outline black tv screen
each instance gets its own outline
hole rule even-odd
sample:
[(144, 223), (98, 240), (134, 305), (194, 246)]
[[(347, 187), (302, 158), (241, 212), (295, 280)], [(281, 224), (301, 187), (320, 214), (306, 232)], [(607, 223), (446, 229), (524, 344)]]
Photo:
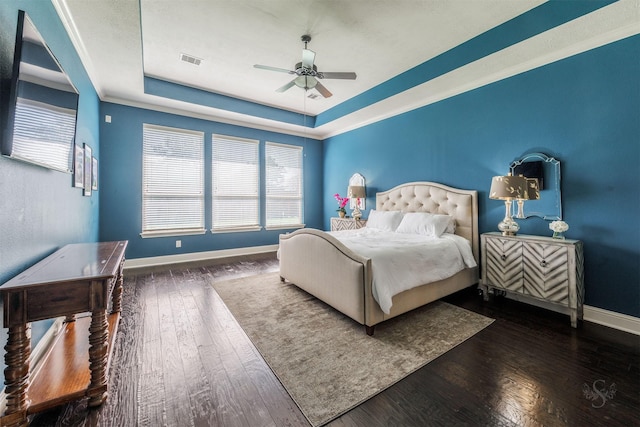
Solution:
[(1, 150), (3, 155), (49, 168), (69, 173), (73, 172), (73, 155), (79, 94), (40, 34), (24, 11), (19, 11), (12, 76), (10, 82), (4, 82), (4, 86), (8, 86), (8, 95), (3, 99), (5, 116)]

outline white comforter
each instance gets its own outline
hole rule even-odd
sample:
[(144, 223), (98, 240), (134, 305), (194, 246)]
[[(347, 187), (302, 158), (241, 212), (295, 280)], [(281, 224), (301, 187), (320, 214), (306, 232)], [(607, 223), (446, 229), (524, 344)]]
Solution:
[(421, 235), (390, 232), (365, 227), (358, 230), (335, 231), (330, 233), (353, 251), (371, 259), (373, 280), (372, 287), (373, 295), (384, 313), (389, 314), (393, 296), (406, 290), (425, 284), (448, 278), (467, 267), (475, 267), (476, 263), (468, 240), (454, 234), (445, 234), (439, 238)]

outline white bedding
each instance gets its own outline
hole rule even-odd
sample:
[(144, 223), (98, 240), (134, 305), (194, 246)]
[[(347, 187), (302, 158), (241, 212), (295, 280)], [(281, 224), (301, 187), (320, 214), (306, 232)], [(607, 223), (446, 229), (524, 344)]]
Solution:
[(372, 287), (373, 295), (384, 313), (389, 314), (392, 304), (392, 296), (409, 289), (425, 284), (448, 278), (467, 267), (475, 267), (476, 264), (469, 241), (462, 237), (452, 234), (443, 234), (440, 238), (414, 234), (397, 233), (364, 227), (358, 230), (335, 231), (330, 233), (353, 251), (371, 259), (373, 280)]

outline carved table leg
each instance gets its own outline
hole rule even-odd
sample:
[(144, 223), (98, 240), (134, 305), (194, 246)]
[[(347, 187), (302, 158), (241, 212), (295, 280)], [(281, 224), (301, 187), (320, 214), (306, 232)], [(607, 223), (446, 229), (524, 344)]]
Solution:
[(114, 288), (112, 294), (112, 313), (117, 313), (121, 312), (121, 307), (123, 288), (123, 279), (122, 266), (116, 280)]
[(21, 427), (28, 425), (27, 414), (26, 412), (29, 405), (26, 392), (29, 382), (29, 359), (31, 351), (31, 326), (28, 322), (27, 324), (18, 326), (13, 326), (8, 329), (8, 339), (5, 348), (5, 361), (6, 367), (4, 371), (5, 378), (6, 406), (5, 415), (2, 420), (2, 426)]
[(90, 334), (89, 339), (90, 346), (89, 351), (89, 362), (91, 374), (91, 379), (87, 394), (89, 397), (88, 406), (93, 407), (101, 405), (107, 399), (107, 371), (108, 349), (108, 326), (106, 310), (97, 310), (92, 312), (91, 324), (89, 330)]

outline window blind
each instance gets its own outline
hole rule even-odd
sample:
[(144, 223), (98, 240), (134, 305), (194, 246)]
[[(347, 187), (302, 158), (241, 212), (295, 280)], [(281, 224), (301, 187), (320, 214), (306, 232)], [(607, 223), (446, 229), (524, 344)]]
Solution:
[(260, 229), (259, 216), (259, 141), (213, 134), (212, 139), (212, 213), (213, 231)]
[[(75, 131), (75, 110), (68, 109), (27, 99), (18, 98), (16, 106), (13, 133), (13, 139), (12, 156), (58, 170), (71, 173), (72, 167), (72, 155), (73, 139)], [(33, 126), (37, 122), (41, 126)]]
[(142, 234), (174, 234), (204, 232), (204, 134), (200, 132), (143, 124), (143, 203)]
[(302, 147), (267, 142), (265, 146), (266, 174), (266, 226), (274, 228), (282, 227), (301, 226), (303, 222), (302, 214), (303, 196), (303, 164)]

